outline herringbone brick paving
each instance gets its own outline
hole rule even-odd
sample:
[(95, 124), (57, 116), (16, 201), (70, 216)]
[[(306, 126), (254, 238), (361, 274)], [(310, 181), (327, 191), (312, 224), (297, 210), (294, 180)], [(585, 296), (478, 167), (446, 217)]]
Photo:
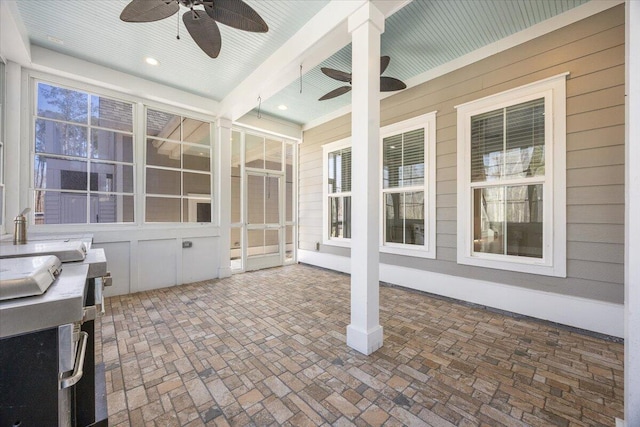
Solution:
[(380, 287), (380, 322), (384, 329), (384, 346), (368, 358), (345, 346), (345, 333), (349, 318), (349, 276), (304, 265), (293, 265), (198, 283), (110, 298), (106, 302), (107, 312), (101, 322), (101, 354), (106, 370), (110, 426), (239, 426), (244, 425), (343, 426), (613, 426), (615, 417), (623, 417), (623, 344), (589, 336), (544, 322), (509, 316), (396, 287)]

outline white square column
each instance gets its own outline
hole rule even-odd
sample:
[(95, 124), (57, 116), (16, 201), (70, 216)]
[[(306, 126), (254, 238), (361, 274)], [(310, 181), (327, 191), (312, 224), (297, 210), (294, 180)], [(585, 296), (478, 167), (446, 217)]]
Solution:
[(625, 226), (625, 296), (624, 387), (624, 425), (619, 421), (617, 425), (640, 426), (640, 265), (638, 261), (640, 257), (640, 193), (640, 123), (638, 119), (640, 115), (640, 38), (640, 2), (633, 0), (626, 0), (626, 133), (625, 182), (626, 199)]
[(383, 331), (379, 323), (379, 228), (380, 190), (379, 186), (380, 150), (379, 146), (380, 112), (380, 35), (384, 30), (384, 16), (371, 2), (367, 2), (348, 19), (348, 27), (352, 37), (352, 198), (351, 223), (352, 230), (351, 241), (351, 323), (347, 328), (347, 345), (368, 356), (383, 345)]
[(217, 153), (216, 167), (217, 171), (216, 176), (218, 177), (216, 186), (218, 198), (214, 197), (214, 200), (218, 199), (217, 214), (220, 233), (219, 262), (218, 277), (223, 278), (231, 276), (230, 251), (231, 192), (231, 130), (232, 124), (231, 120), (224, 118), (218, 118), (216, 122), (216, 140), (218, 148)]

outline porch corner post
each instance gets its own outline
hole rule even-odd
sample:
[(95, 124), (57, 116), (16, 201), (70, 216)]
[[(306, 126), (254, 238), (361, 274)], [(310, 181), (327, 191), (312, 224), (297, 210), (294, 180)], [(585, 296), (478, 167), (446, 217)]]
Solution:
[(368, 356), (383, 345), (383, 330), (379, 323), (379, 220), (380, 200), (379, 177), (380, 160), (379, 139), (380, 117), (380, 36), (384, 29), (384, 16), (369, 0), (348, 19), (348, 28), (352, 38), (352, 209), (351, 222), (352, 226), (351, 243), (351, 323), (347, 328), (347, 345)]
[(216, 134), (217, 154), (216, 165), (217, 187), (217, 212), (220, 237), (218, 278), (223, 278), (231, 276), (230, 250), (231, 203), (231, 133), (232, 121), (226, 118), (218, 118), (216, 121)]
[(618, 421), (617, 425), (636, 426), (640, 425), (640, 266), (637, 261), (640, 257), (640, 224), (637, 219), (640, 214), (640, 124), (637, 119), (640, 115), (640, 82), (637, 77), (640, 72), (640, 2), (626, 0), (626, 96), (625, 187), (625, 292), (624, 391), (624, 422)]

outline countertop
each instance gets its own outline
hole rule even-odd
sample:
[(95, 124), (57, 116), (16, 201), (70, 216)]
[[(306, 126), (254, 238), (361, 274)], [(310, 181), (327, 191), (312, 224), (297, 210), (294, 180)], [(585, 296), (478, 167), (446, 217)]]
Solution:
[(86, 279), (91, 264), (76, 262), (63, 264), (61, 273), (43, 295), (15, 299), (0, 302), (0, 338), (46, 329), (82, 320), (86, 289)]

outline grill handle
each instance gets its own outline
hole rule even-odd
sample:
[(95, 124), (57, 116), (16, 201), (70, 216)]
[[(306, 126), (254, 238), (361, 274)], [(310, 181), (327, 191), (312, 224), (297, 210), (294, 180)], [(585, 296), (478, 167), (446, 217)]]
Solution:
[(61, 390), (70, 387), (74, 385), (82, 378), (83, 374), (83, 368), (85, 357), (86, 350), (88, 339), (88, 333), (81, 330), (80, 335), (80, 344), (76, 353), (76, 357), (75, 364), (73, 372), (71, 376), (66, 378), (60, 379), (59, 384), (59, 389)]

